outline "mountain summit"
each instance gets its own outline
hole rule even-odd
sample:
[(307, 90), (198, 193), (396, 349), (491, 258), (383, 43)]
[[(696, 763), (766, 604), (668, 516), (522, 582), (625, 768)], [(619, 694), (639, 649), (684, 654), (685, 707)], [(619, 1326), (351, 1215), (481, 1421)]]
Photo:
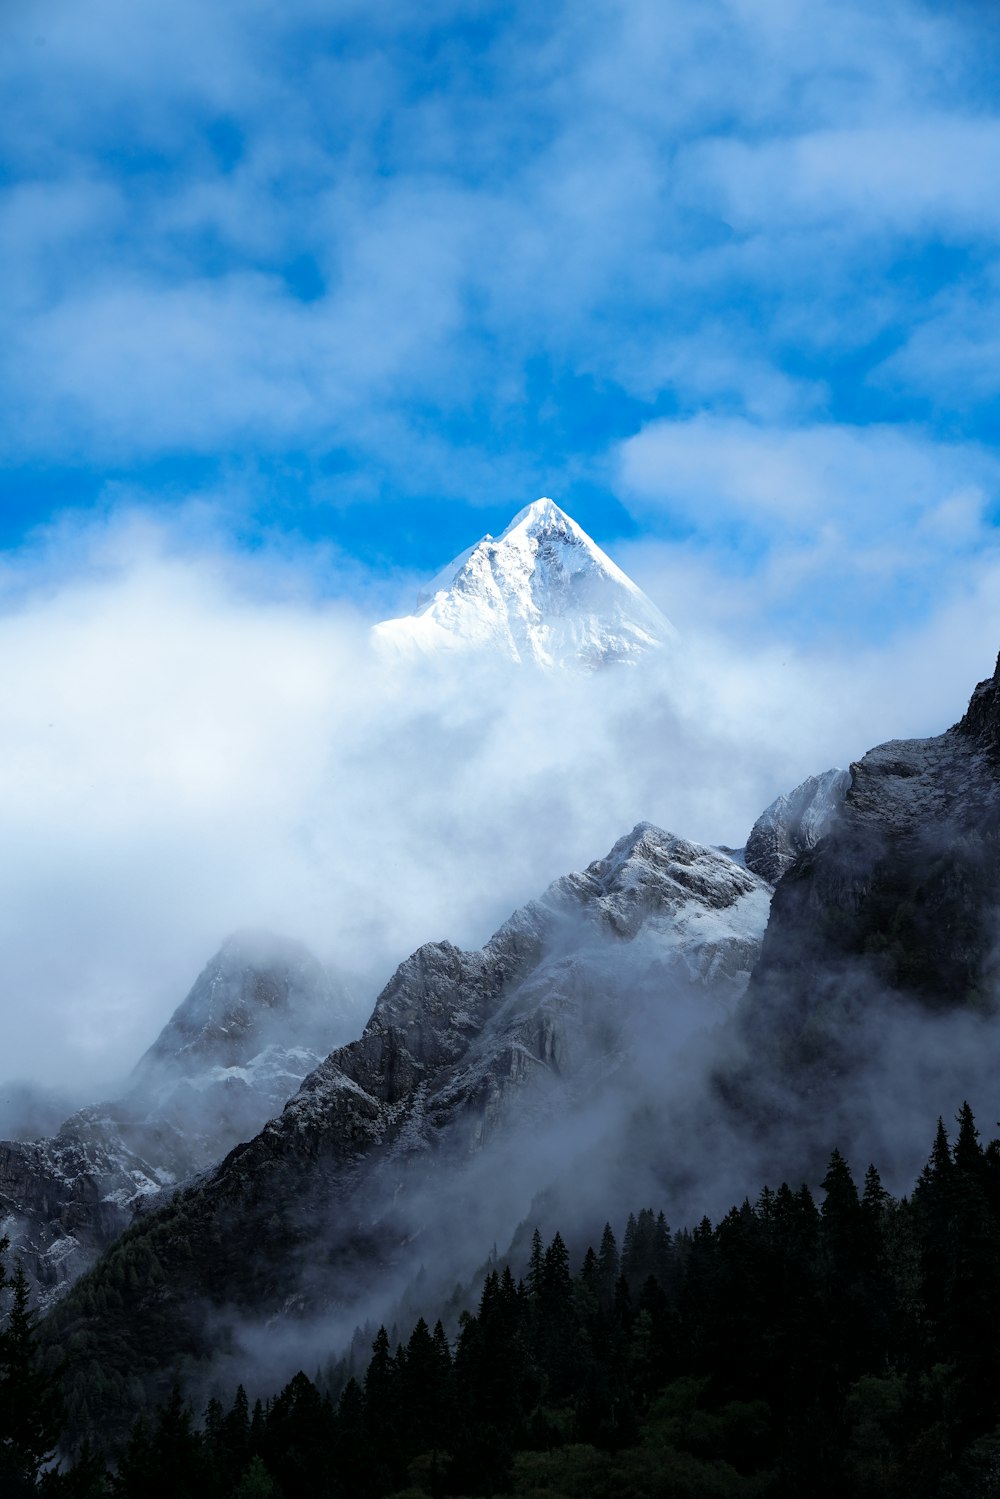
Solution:
[(632, 662), (672, 641), (677, 633), (663, 614), (566, 513), (549, 498), (541, 498), (519, 512), (498, 539), (488, 535), (445, 567), (421, 594), (416, 614), (380, 623), (372, 630), (376, 648), (387, 657), (433, 656), (445, 651), (490, 650), (517, 662), (529, 662), (544, 668), (592, 668), (614, 662)]

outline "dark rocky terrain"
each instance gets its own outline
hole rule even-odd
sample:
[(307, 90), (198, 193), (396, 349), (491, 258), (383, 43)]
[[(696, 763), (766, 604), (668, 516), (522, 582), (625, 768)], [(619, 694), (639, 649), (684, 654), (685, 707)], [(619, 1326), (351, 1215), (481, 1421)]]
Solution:
[(24, 1264), (43, 1306), (53, 1303), (147, 1205), (219, 1160), (234, 1144), (253, 1135), (281, 1106), (349, 1024), (344, 989), (301, 944), (270, 936), (239, 934), (225, 942), (134, 1071), (121, 1097), (77, 1110), (50, 1137), (0, 1142), (0, 1226)]
[(803, 1143), (802, 1160), (809, 1163), (833, 1137), (863, 1147), (889, 1167), (896, 1152), (902, 1174), (913, 1167), (903, 1152), (908, 1111), (955, 1107), (940, 1094), (970, 1095), (986, 1078), (1000, 1038), (992, 1022), (998, 1011), (997, 949), (1000, 871), (1000, 662), (994, 676), (978, 685), (962, 721), (938, 737), (882, 744), (851, 766), (851, 786), (825, 837), (800, 853), (777, 884), (765, 940), (738, 1018), (746, 1060), (719, 1074), (721, 1092), (764, 1140), (769, 1130), (775, 1143), (771, 1160), (786, 1152), (792, 1133)]
[(829, 831), (838, 815), (851, 781), (851, 772), (832, 769), (820, 775), (810, 777), (793, 791), (778, 797), (759, 817), (750, 833), (744, 851), (746, 866), (775, 885), (803, 852), (814, 847)]
[[(235, 1148), (214, 1172), (136, 1225), (56, 1312), (52, 1331), (101, 1363), (107, 1379), (107, 1420), (123, 1419), (134, 1397), (135, 1369), (146, 1370), (155, 1389), (181, 1365), (193, 1370), (220, 1348), (235, 1347), (243, 1320), (342, 1315), (348, 1333), (368, 1296), (390, 1292), (427, 1263), (441, 1262), (453, 1276), (478, 1261), (489, 1225), (509, 1235), (553, 1169), (551, 1140), (590, 1121), (595, 1099), (621, 1091), (628, 1110), (644, 1111), (660, 1096), (673, 1033), (678, 1051), (686, 1034), (671, 1015), (703, 1028), (732, 1012), (757, 954), (771, 896), (767, 884), (723, 855), (642, 824), (584, 873), (566, 877), (510, 919), (480, 952), (463, 952), (447, 943), (428, 944), (403, 963), (384, 990), (360, 1039), (334, 1052), (254, 1139)], [(653, 1047), (652, 1090), (639, 1091), (636, 1053)]]
[[(278, 1116), (201, 1179), (133, 1226), (53, 1314), (49, 1336), (76, 1351), (88, 1422), (119, 1427), (148, 1393), (162, 1393), (177, 1372), (202, 1387), (219, 1353), (233, 1355), (232, 1373), (265, 1323), (269, 1349), (320, 1323), (328, 1346), (374, 1308), (390, 1306), (426, 1262), (468, 1275), (491, 1240), (511, 1232), (536, 1192), (560, 1185), (563, 1203), (585, 1201), (593, 1177), (605, 1202), (615, 1173), (661, 1185), (696, 1180), (703, 1198), (726, 1169), (751, 1185), (772, 1169), (815, 1178), (834, 1140), (911, 1169), (906, 1150), (925, 1151), (928, 1099), (941, 1087), (951, 1109), (965, 1080), (992, 1074), (996, 1051), (995, 938), (1000, 886), (1000, 669), (977, 688), (963, 721), (937, 738), (884, 744), (853, 765), (844, 804), (806, 831), (799, 791), (769, 810), (770, 855), (793, 859), (779, 876), (761, 952), (771, 886), (737, 861), (641, 824), (585, 873), (566, 877), (512, 917), (479, 953), (431, 943), (402, 964), (381, 995), (362, 1036), (318, 1065)], [(686, 1048), (692, 1036), (709, 1037), (716, 1064), (708, 1087)], [(937, 1077), (945, 1049), (951, 1072)]]

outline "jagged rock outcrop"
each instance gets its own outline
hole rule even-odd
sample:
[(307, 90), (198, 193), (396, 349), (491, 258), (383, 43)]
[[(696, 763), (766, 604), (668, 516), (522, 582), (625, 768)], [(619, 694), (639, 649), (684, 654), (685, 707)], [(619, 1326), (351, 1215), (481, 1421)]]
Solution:
[(187, 1149), (200, 1168), (219, 1159), (233, 1144), (254, 1134), (280, 1108), (350, 1024), (350, 1008), (343, 985), (300, 943), (268, 934), (240, 933), (230, 937), (199, 977), (189, 993), (135, 1069), (127, 1102), (135, 1115), (173, 1124), (183, 1135)]
[(49, 1305), (86, 1270), (146, 1203), (219, 1160), (237, 1143), (252, 1136), (279, 1109), (349, 1024), (345, 990), (301, 944), (276, 937), (242, 933), (230, 938), (213, 958), (136, 1069), (122, 1098), (78, 1110), (49, 1138), (0, 1142), (0, 1233), (7, 1234), (35, 1284), (41, 1305)]
[(810, 1116), (827, 1119), (827, 1129), (850, 1108), (872, 1117), (874, 1094), (890, 1100), (926, 1060), (918, 1048), (939, 1045), (920, 1018), (949, 1013), (988, 1016), (997, 1011), (997, 913), (1000, 901), (1000, 661), (995, 675), (976, 688), (968, 711), (957, 725), (934, 738), (889, 742), (870, 751), (851, 767), (851, 783), (840, 812), (821, 843), (800, 855), (778, 884), (762, 952), (742, 1006), (741, 1026), (754, 1063), (722, 1086), (759, 1117), (792, 1118), (798, 1100), (807, 1100)]
[[(56, 1316), (57, 1337), (73, 1337), (106, 1371), (112, 1387), (141, 1344), (165, 1379), (178, 1360), (203, 1357), (225, 1343), (228, 1319), (351, 1305), (421, 1252), (434, 1225), (435, 1243), (459, 1244), (481, 1193), (509, 1190), (507, 1142), (517, 1139), (518, 1193), (506, 1231), (512, 1230), (539, 1185), (532, 1164), (545, 1158), (546, 1139), (559, 1136), (640, 1051), (647, 1051), (648, 1092), (624, 1095), (623, 1109), (655, 1111), (664, 1098), (662, 1066), (683, 1030), (671, 1017), (685, 1005), (697, 1011), (700, 1025), (716, 1023), (739, 1000), (759, 946), (771, 894), (766, 883), (722, 854), (642, 824), (584, 872), (563, 878), (508, 920), (479, 952), (464, 952), (447, 943), (428, 944), (401, 965), (384, 990), (360, 1039), (336, 1051), (311, 1074), (280, 1114), (204, 1179), (132, 1229), (80, 1294), (71, 1296)], [(123, 1256), (152, 1269), (112, 1318), (93, 1314), (91, 1300), (105, 1282), (115, 1285)]]
[[(769, 897), (763, 882), (721, 854), (641, 824), (604, 859), (553, 884), (542, 898), (519, 910), (478, 953), (464, 953), (447, 943), (423, 946), (399, 968), (381, 995), (361, 1039), (331, 1056), (305, 1083), (271, 1131), (321, 1122), (324, 1100), (358, 1089), (389, 1111), (384, 1120), (387, 1134), (401, 1135), (410, 1150), (421, 1131), (429, 1141), (444, 1125), (454, 1129), (459, 1113), (469, 1125), (465, 1146), (479, 1147), (504, 1114), (512, 1093), (533, 1077), (556, 1074), (569, 1086), (591, 1052), (592, 1028), (601, 1032), (601, 1061), (613, 1055), (629, 1012), (670, 977), (734, 999), (746, 983), (766, 920)], [(604, 1002), (592, 995), (607, 985)]]
[(810, 777), (791, 792), (777, 797), (759, 817), (749, 835), (744, 852), (746, 866), (774, 885), (803, 852), (815, 846), (830, 830), (839, 812), (851, 782), (851, 772), (834, 768), (819, 775)]

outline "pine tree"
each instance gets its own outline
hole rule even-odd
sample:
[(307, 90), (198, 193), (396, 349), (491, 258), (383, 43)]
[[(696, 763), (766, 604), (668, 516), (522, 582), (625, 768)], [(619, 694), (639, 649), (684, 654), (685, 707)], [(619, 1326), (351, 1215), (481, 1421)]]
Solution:
[(969, 1431), (995, 1424), (1000, 1414), (1000, 1349), (997, 1345), (997, 1329), (1000, 1324), (1000, 1264), (996, 1250), (1000, 1224), (994, 1202), (990, 1173), (970, 1106), (966, 1101), (958, 1116), (959, 1131), (952, 1156), (950, 1246), (941, 1329), (944, 1345), (949, 1357), (955, 1360), (963, 1383), (963, 1418)]
[(380, 1326), (372, 1347), (372, 1357), (365, 1376), (364, 1388), (366, 1419), (370, 1428), (375, 1431), (392, 1424), (394, 1409), (396, 1364), (390, 1350), (389, 1338), (384, 1326)]
[(543, 1263), (541, 1293), (544, 1312), (550, 1318), (564, 1319), (568, 1315), (571, 1304), (572, 1288), (568, 1251), (560, 1233), (557, 1232), (545, 1252)]
[(556, 1233), (544, 1255), (534, 1337), (535, 1352), (556, 1396), (562, 1396), (571, 1388), (576, 1370), (578, 1354), (572, 1285), (568, 1252), (560, 1232)]
[(526, 1279), (526, 1285), (529, 1297), (532, 1303), (537, 1303), (541, 1295), (543, 1274), (543, 1241), (539, 1230), (536, 1226), (533, 1232)]
[(929, 1331), (940, 1359), (947, 1359), (947, 1306), (956, 1200), (956, 1170), (943, 1120), (939, 1117), (931, 1154), (918, 1179), (912, 1198), (913, 1213), (920, 1246), (922, 1292), (929, 1323)]
[(280, 1473), (283, 1489), (297, 1493), (324, 1492), (328, 1486), (331, 1449), (335, 1423), (331, 1406), (303, 1371), (299, 1371), (272, 1404), (268, 1414), (265, 1444), (261, 1455), (269, 1472)]
[(218, 1443), (225, 1456), (228, 1472), (242, 1472), (247, 1465), (250, 1455), (250, 1412), (248, 1400), (244, 1386), (239, 1384), (230, 1411), (224, 1416), (219, 1434)]
[(597, 1257), (592, 1246), (588, 1246), (581, 1268), (579, 1278), (581, 1286), (596, 1306), (599, 1271)]
[(825, 1177), (821, 1184), (826, 1196), (820, 1211), (826, 1233), (831, 1241), (836, 1242), (836, 1236), (850, 1238), (856, 1233), (859, 1204), (857, 1189), (848, 1164), (837, 1148), (831, 1154)]
[(631, 1291), (637, 1249), (638, 1221), (634, 1213), (630, 1213), (627, 1220), (622, 1243), (620, 1272), (629, 1283)]
[(256, 1456), (251, 1458), (234, 1491), (234, 1499), (272, 1499), (277, 1492), (275, 1483), (260, 1457)]
[(965, 1101), (957, 1117), (959, 1131), (953, 1153), (953, 1161), (956, 1171), (981, 1182), (985, 1177), (985, 1154), (980, 1143), (979, 1134), (970, 1105)]
[(397, 1418), (397, 1386), (399, 1375), (399, 1361), (391, 1354), (389, 1338), (384, 1326), (380, 1326), (372, 1347), (372, 1356), (364, 1379), (364, 1404), (366, 1429), (372, 1442), (377, 1471), (387, 1484), (399, 1476), (399, 1428)]
[(433, 1338), (424, 1319), (420, 1317), (406, 1347), (406, 1356), (397, 1378), (397, 1414), (403, 1430), (404, 1443), (409, 1457), (424, 1451), (435, 1451), (447, 1445), (450, 1410), (451, 1361), (440, 1322)]
[(660, 1211), (657, 1216), (653, 1232), (653, 1263), (651, 1272), (664, 1290), (668, 1290), (673, 1280), (673, 1238), (664, 1213)]
[[(60, 1385), (61, 1369), (54, 1371), (45, 1366), (37, 1338), (37, 1315), (31, 1305), (30, 1292), (23, 1265), (19, 1262), (10, 1280), (11, 1306), (0, 1339), (0, 1473), (12, 1495), (20, 1484), (34, 1485), (42, 1468), (52, 1457), (59, 1439), (64, 1413)], [(0, 1258), (0, 1287), (7, 1279)], [(0, 1255), (7, 1250), (8, 1240), (0, 1240)]]
[(374, 1450), (367, 1430), (364, 1397), (357, 1381), (351, 1377), (340, 1395), (332, 1449), (333, 1466), (344, 1494), (361, 1495), (374, 1491), (375, 1465), (372, 1460)]
[(610, 1311), (614, 1304), (615, 1290), (621, 1270), (620, 1259), (614, 1234), (609, 1223), (605, 1223), (597, 1258), (598, 1270), (598, 1296), (600, 1304), (605, 1311)]

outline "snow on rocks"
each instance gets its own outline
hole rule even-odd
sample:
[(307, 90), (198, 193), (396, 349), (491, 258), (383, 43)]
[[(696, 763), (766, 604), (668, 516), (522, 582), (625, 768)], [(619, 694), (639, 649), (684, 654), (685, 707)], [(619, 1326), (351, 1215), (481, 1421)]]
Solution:
[(760, 815), (750, 834), (743, 855), (747, 867), (774, 885), (803, 851), (812, 847), (829, 832), (839, 812), (851, 783), (851, 772), (833, 768), (819, 775), (810, 777), (791, 792), (780, 796)]
[(266, 934), (237, 933), (223, 944), (134, 1071), (131, 1087), (123, 1098), (77, 1110), (51, 1138), (0, 1143), (0, 1210), (9, 1218), (12, 1247), (23, 1258), (43, 1307), (58, 1298), (145, 1205), (221, 1159), (237, 1142), (252, 1137), (276, 1113), (332, 1047), (349, 1034), (350, 1012), (344, 987), (301, 944)]
[(641, 591), (566, 513), (546, 497), (521, 510), (498, 539), (488, 535), (442, 570), (424, 592), (416, 614), (380, 623), (372, 632), (373, 643), (383, 658), (409, 660), (459, 651), (491, 651), (504, 658), (545, 668), (590, 669), (610, 663), (634, 662), (650, 651), (659, 651), (676, 639), (674, 627)]

